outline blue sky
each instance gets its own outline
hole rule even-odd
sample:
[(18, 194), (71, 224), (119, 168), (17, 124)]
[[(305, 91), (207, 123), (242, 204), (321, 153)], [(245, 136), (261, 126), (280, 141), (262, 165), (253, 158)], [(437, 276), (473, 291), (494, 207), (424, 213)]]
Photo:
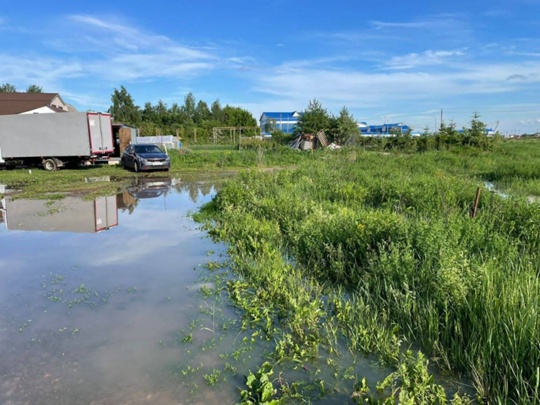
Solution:
[(476, 110), (487, 125), (507, 134), (538, 131), (540, 127), (540, 0), (467, 0), (416, 2), (383, 0), (368, 2), (337, 0), (330, 2), (268, 0), (264, 2), (253, 1), (104, 1), (82, 2), (61, 0), (50, 2), (29, 0), (0, 7), (0, 83), (11, 83), (23, 92), (29, 84), (38, 84), (46, 92), (59, 92), (64, 100), (81, 110), (105, 111), (110, 107), (112, 90), (123, 85), (141, 108), (147, 102), (183, 103), (188, 92), (210, 104), (215, 100), (247, 109), (258, 119), (262, 111), (304, 111), (310, 100), (317, 99), (329, 112), (337, 115), (345, 105), (357, 120), (375, 124), (386, 122), (403, 122), (420, 131), (440, 125), (441, 108), (445, 122), (453, 121), (460, 128), (467, 125)]

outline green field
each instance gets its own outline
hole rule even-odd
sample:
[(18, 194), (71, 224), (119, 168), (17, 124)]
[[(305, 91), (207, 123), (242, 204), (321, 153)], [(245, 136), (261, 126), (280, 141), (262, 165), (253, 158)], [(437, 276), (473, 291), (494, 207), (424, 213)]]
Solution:
[[(238, 280), (228, 283), (229, 294), (251, 322), (277, 342), (269, 358), (277, 364), (286, 360), (303, 364), (316, 357), (322, 349), (332, 354), (342, 341), (353, 354), (376, 355), (380, 362), (397, 368), (374, 392), (359, 375), (351, 395), (357, 402), (444, 403), (448, 394), (428, 376), (427, 363), (436, 364), (440, 373), (464, 377), (474, 388), (477, 401), (491, 403), (536, 403), (540, 401), (540, 203), (530, 201), (540, 195), (540, 141), (508, 141), (491, 151), (467, 149), (412, 154), (367, 152), (360, 148), (317, 152), (317, 161), (301, 161), (295, 169), (266, 173), (254, 170), (231, 182), (203, 210), (198, 220), (211, 219), (206, 225), (215, 239), (228, 241)], [(471, 216), (478, 187), (481, 191), (477, 215)], [(485, 181), (492, 182), (498, 192), (488, 191)], [(454, 397), (454, 403), (467, 403), (467, 398)]]

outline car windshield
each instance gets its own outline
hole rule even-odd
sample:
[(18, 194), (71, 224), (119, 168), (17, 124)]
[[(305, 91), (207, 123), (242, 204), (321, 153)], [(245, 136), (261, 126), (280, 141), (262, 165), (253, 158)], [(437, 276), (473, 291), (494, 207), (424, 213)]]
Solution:
[(134, 145), (134, 151), (137, 153), (162, 153), (162, 150), (158, 147), (154, 145)]

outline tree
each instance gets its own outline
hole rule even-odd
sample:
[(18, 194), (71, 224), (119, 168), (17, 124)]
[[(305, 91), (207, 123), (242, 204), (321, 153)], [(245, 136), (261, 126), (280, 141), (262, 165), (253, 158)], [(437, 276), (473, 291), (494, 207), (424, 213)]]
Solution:
[(195, 112), (195, 123), (200, 124), (211, 119), (212, 118), (212, 114), (209, 108), (207, 103), (201, 100), (197, 103), (197, 104)]
[(239, 107), (233, 107), (228, 105), (224, 107), (223, 112), (225, 116), (225, 124), (228, 126), (243, 127), (256, 126), (257, 122), (250, 112)]
[(27, 90), (26, 88), (26, 93), (41, 93), (43, 92), (41, 87), (35, 84), (31, 84), (33, 85), (28, 86)]
[(455, 122), (452, 121), (448, 124), (444, 124), (444, 122), (440, 124), (439, 134), (441, 135), (445, 135), (449, 137), (457, 137), (460, 133), (457, 131)]
[(212, 118), (213, 120), (219, 122), (217, 123), (224, 124), (225, 122), (225, 117), (220, 103), (219, 100), (216, 100), (212, 103), (211, 108)]
[[(263, 131), (268, 134), (273, 134), (273, 133), (278, 131), (278, 130), (277, 127), (277, 123), (276, 119), (272, 118), (267, 120), (264, 125)], [(283, 132), (281, 131), (279, 131), (279, 132)]]
[(182, 109), (177, 103), (173, 103), (169, 111), (169, 113), (171, 124), (176, 125), (182, 125), (184, 121), (183, 120), (183, 113)]
[(190, 125), (194, 124), (195, 120), (196, 110), (196, 101), (194, 96), (191, 92), (186, 95), (184, 100), (184, 104), (182, 108), (183, 113), (185, 122), (185, 124)]
[(4, 83), (6, 84), (0, 85), (0, 93), (13, 93), (17, 92), (16, 87), (8, 83)]
[(169, 110), (167, 104), (160, 99), (157, 105), (154, 109), (155, 113), (155, 123), (159, 125), (169, 125), (170, 123), (170, 117)]
[(487, 137), (486, 126), (483, 122), (479, 120), (480, 116), (477, 112), (475, 112), (471, 121), (471, 128), (464, 131), (465, 137), (465, 142), (470, 145), (485, 148), (487, 148), (489, 143)]
[(295, 133), (297, 134), (308, 133), (315, 134), (321, 130), (328, 130), (330, 126), (330, 118), (331, 118), (326, 109), (324, 109), (319, 101), (314, 99), (309, 102), (307, 109), (297, 122)]
[(113, 116), (116, 121), (126, 123), (124, 124), (136, 126), (141, 123), (141, 115), (140, 108), (134, 104), (133, 98), (122, 85), (119, 91), (115, 88), (111, 97), (112, 104), (108, 111)]
[(349, 113), (348, 109), (344, 106), (341, 110), (338, 118), (336, 119), (335, 132), (333, 135), (333, 140), (338, 143), (342, 144), (348, 139), (352, 136), (359, 135), (360, 131), (356, 122), (353, 116)]

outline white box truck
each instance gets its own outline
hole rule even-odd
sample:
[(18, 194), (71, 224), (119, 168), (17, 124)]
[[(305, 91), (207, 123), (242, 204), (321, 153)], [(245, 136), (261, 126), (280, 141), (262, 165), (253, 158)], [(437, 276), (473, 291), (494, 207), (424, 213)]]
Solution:
[(112, 126), (112, 120), (110, 114), (93, 112), (67, 112), (63, 113), (26, 114), (12, 115), (0, 115), (0, 165), (10, 169), (19, 165), (36, 166), (41, 166), (46, 170), (51, 171), (64, 166), (76, 167), (81, 164), (91, 164), (98, 161), (108, 159), (114, 152), (114, 140)]

